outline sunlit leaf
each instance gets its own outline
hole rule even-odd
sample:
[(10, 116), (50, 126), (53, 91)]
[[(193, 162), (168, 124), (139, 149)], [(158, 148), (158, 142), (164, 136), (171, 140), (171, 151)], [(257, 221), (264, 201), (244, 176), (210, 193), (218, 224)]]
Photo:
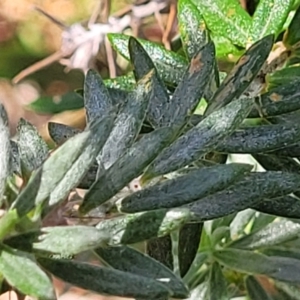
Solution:
[(134, 89), (135, 85), (135, 79), (132, 73), (128, 73), (128, 74), (123, 76), (119, 76), (115, 78), (105, 79), (104, 82), (107, 88), (120, 89), (127, 91), (130, 91)]
[(285, 34), (284, 39), (284, 44), (290, 47), (297, 45), (297, 44), (300, 40), (299, 26), (300, 16), (300, 5), (297, 9), (292, 21), (289, 26)]

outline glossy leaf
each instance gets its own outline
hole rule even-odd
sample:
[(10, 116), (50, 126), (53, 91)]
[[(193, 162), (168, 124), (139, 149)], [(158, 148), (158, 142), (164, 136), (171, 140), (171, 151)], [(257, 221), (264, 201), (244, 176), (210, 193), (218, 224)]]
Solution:
[(110, 135), (114, 124), (115, 116), (114, 114), (110, 114), (110, 115), (95, 121), (89, 125), (91, 125), (89, 129), (90, 135), (86, 143), (86, 147), (84, 148), (79, 156), (61, 180), (50, 193), (49, 201), (49, 205), (52, 206), (65, 199), (68, 195), (71, 190), (75, 188), (79, 184), (91, 167), (95, 165), (96, 158), (102, 148)]
[(185, 208), (177, 208), (169, 210), (164, 209), (148, 212), (139, 213), (126, 215), (112, 219), (105, 220), (99, 223), (96, 227), (101, 231), (108, 232), (112, 235), (109, 244), (113, 245), (126, 244), (131, 244), (147, 240), (158, 237), (162, 237), (167, 235), (174, 230), (178, 229), (188, 221), (190, 217), (190, 211)]
[(265, 36), (271, 34), (275, 34), (276, 37), (281, 31), (284, 24), (293, 5), (294, 0), (260, 0), (256, 8), (255, 12), (253, 16), (252, 25), (250, 32), (250, 35), (253, 42), (259, 40)]
[(291, 22), (285, 34), (284, 39), (284, 44), (289, 47), (295, 46), (300, 40), (299, 26), (300, 16), (300, 5), (297, 9), (292, 21)]
[(200, 158), (205, 154), (215, 149), (220, 142), (227, 136), (231, 134), (243, 121), (248, 114), (252, 107), (253, 102), (250, 100), (246, 101), (244, 100), (238, 100), (229, 104), (225, 107), (213, 113), (202, 121), (197, 125), (179, 138), (168, 147), (162, 151), (146, 171), (146, 172), (143, 176), (143, 181), (156, 176), (169, 173), (185, 166)]
[(52, 139), (57, 145), (61, 145), (65, 142), (70, 138), (83, 131), (80, 131), (82, 130), (63, 124), (59, 123), (49, 122), (48, 124), (48, 128), (49, 134)]
[(227, 165), (219, 165), (211, 167), (205, 167), (198, 170), (191, 171), (177, 178), (165, 181), (136, 192), (124, 198), (119, 205), (119, 210), (123, 212), (130, 213), (142, 211), (146, 211), (161, 208), (169, 208), (181, 206), (207, 196), (223, 189), (242, 178), (244, 174), (250, 172), (252, 168), (252, 165), (240, 164), (229, 164)]
[(200, 221), (210, 220), (221, 217), (252, 207), (263, 199), (278, 197), (278, 195), (285, 195), (290, 193), (299, 189), (300, 183), (300, 175), (298, 174), (279, 172), (273, 172), (256, 172), (251, 173), (236, 183), (224, 190), (187, 205), (194, 214), (193, 219)]
[(167, 297), (169, 293), (168, 289), (162, 284), (152, 279), (141, 276), (139, 276), (126, 272), (80, 262), (57, 259), (39, 258), (38, 261), (43, 267), (57, 277), (62, 279), (62, 280), (78, 287), (96, 292), (101, 294), (132, 298), (153, 299), (159, 299), (162, 297)]
[(10, 171), (9, 169), (10, 165), (10, 143), (9, 136), (8, 117), (5, 109), (3, 105), (1, 103), (0, 106), (0, 158), (0, 206), (2, 205), (3, 201), (3, 196), (5, 191), (6, 185), (6, 181), (9, 175)]
[(147, 113), (147, 118), (151, 125), (155, 128), (162, 127), (161, 120), (163, 112), (168, 109), (168, 104), (170, 101), (168, 92), (165, 87), (163, 82), (159, 76), (156, 69), (154, 64), (148, 54), (137, 40), (130, 36), (129, 43), (129, 48), (130, 58), (133, 64), (134, 68), (134, 74), (137, 81), (140, 80), (145, 76), (151, 71), (153, 72), (152, 77), (151, 84), (151, 95), (148, 112)]
[(146, 255), (132, 248), (125, 246), (121, 246), (117, 247), (113, 247), (99, 248), (95, 249), (96, 254), (100, 256), (104, 261), (114, 268), (121, 271), (125, 271), (130, 273), (156, 280), (167, 286), (168, 289), (172, 291), (173, 297), (178, 298), (186, 298), (189, 293), (187, 289), (181, 280), (175, 276), (173, 272), (169, 269), (163, 265)]
[(84, 84), (84, 104), (86, 112), (87, 123), (89, 123), (93, 120), (98, 117), (102, 117), (107, 114), (112, 110), (113, 106), (111, 98), (109, 93), (106, 87), (99, 74), (95, 71), (90, 69), (87, 73)]
[(182, 40), (183, 48), (188, 58), (192, 59), (197, 53), (207, 42), (208, 37), (208, 33), (205, 22), (202, 16), (194, 3), (190, 0), (180, 0), (178, 3), (178, 15), (177, 15), (179, 23), (180, 35)]
[(96, 207), (107, 201), (135, 178), (141, 175), (146, 166), (168, 145), (173, 137), (173, 129), (165, 127), (165, 128), (158, 129), (150, 133), (145, 135), (138, 141), (119, 158), (107, 171), (103, 172), (85, 195), (83, 202), (80, 207), (80, 212), (84, 214)]
[(251, 17), (242, 8), (238, 2), (234, 0), (212, 0), (202, 1), (194, 0), (195, 5), (196, 5), (203, 16), (208, 27), (215, 34), (229, 38), (233, 43), (243, 47), (247, 46), (246, 45), (249, 34), (248, 30), (251, 26)]
[(204, 115), (209, 115), (209, 114), (241, 96), (246, 90), (254, 80), (268, 57), (273, 45), (274, 39), (274, 35), (268, 35), (262, 39), (251, 46), (240, 58), (231, 71), (223, 81), (211, 100), (210, 100)]
[(140, 131), (148, 109), (153, 86), (153, 71), (151, 71), (139, 81), (136, 89), (130, 93), (123, 106), (117, 115), (114, 126), (98, 158), (97, 158), (103, 165), (105, 169), (109, 168), (116, 160), (120, 158), (135, 141)]
[(2, 244), (0, 246), (0, 271), (8, 282), (11, 285), (17, 289), (25, 295), (47, 300), (48, 299), (50, 300), (55, 299), (55, 295), (50, 278), (42, 271), (36, 263), (33, 255), (24, 252), (18, 251)]
[(55, 227), (46, 227), (41, 229), (41, 233), (36, 241), (33, 245), (33, 249), (59, 254), (63, 256), (71, 256), (90, 249), (93, 249), (100, 246), (105, 246), (107, 241), (109, 240), (109, 233), (107, 232), (101, 231), (92, 226), (59, 226)]
[[(167, 50), (163, 47), (158, 44), (149, 41), (138, 39), (138, 40), (151, 58), (162, 80), (169, 83), (176, 84), (180, 81), (185, 70), (187, 66), (187, 61), (183, 56)], [(114, 49), (124, 57), (125, 59), (130, 60), (130, 57), (128, 48), (128, 44), (130, 36), (122, 34), (110, 33), (108, 37)]]
[(32, 110), (37, 113), (46, 114), (56, 114), (69, 110), (76, 110), (84, 107), (84, 103), (83, 99), (78, 93), (74, 92), (68, 92), (68, 93), (61, 95), (57, 95), (53, 97), (47, 96), (43, 96), (32, 102), (28, 105), (27, 106), (28, 109)]
[(270, 151), (282, 148), (295, 143), (300, 140), (300, 125), (293, 123), (284, 123), (286, 124), (256, 126), (238, 130), (235, 132), (223, 142), (217, 146), (217, 151), (224, 153), (258, 153)]
[(127, 91), (130, 91), (134, 89), (135, 85), (136, 84), (135, 79), (132, 73), (128, 73), (128, 74), (123, 76), (119, 76), (115, 78), (106, 79), (105, 78), (104, 83), (107, 88), (119, 89)]
[(248, 296), (250, 300), (255, 300), (259, 299), (272, 300), (271, 296), (268, 293), (261, 285), (257, 279), (253, 276), (247, 276), (245, 280), (245, 285), (247, 290)]
[(41, 166), (45, 160), (48, 156), (49, 149), (46, 143), (39, 134), (37, 130), (34, 126), (24, 119), (20, 119), (17, 128), (17, 136), (18, 134), (17, 140), (19, 151), (20, 159), (25, 172), (31, 172)]
[(240, 239), (235, 241), (231, 246), (232, 247), (243, 249), (255, 249), (277, 245), (279, 245), (287, 241), (291, 240), (295, 238), (299, 235), (300, 229), (300, 224), (284, 219), (282, 220), (273, 222), (269, 224), (260, 230), (245, 236)]

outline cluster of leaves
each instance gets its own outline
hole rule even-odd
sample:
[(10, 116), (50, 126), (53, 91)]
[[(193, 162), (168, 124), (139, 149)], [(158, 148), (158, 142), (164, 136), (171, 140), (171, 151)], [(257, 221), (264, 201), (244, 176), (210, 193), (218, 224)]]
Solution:
[[(0, 200), (4, 210), (0, 222), (0, 272), (3, 280), (23, 293), (42, 299), (55, 299), (49, 273), (74, 285), (103, 294), (145, 299), (230, 299), (247, 295), (251, 299), (299, 299), (300, 267), (299, 236), (300, 198), (300, 143), (300, 103), (298, 99), (300, 80), (298, 58), (300, 10), (296, 1), (282, 0), (261, 0), (252, 18), (236, 4), (236, 0), (202, 1), (180, 0), (178, 6), (181, 39), (178, 51), (168, 51), (153, 43), (118, 34), (111, 34), (109, 38), (114, 48), (133, 64), (133, 73), (113, 80), (104, 80), (94, 71), (90, 70), (86, 75), (84, 89), (72, 94), (82, 99), (86, 112), (87, 128), (82, 131), (62, 124), (48, 123), (49, 134), (58, 146), (52, 153), (33, 126), (24, 120), (19, 122), (17, 139), (10, 140), (7, 125), (7, 116), (2, 105), (0, 113)], [(90, 213), (106, 214), (110, 212), (114, 217), (100, 221), (96, 226), (88, 225), (41, 227), (41, 221), (50, 211), (63, 203), (71, 191), (77, 187), (87, 189), (78, 211), (79, 216), (86, 216)], [(232, 52), (232, 47), (243, 53), (229, 73), (224, 75), (218, 69), (221, 48)], [(102, 266), (81, 261), (79, 254), (88, 250)], [(236, 154), (247, 154), (254, 164), (232, 162)], [(147, 255), (135, 249), (136, 244), (147, 241)], [(138, 177), (140, 190), (134, 191), (126, 187)], [(14, 174), (23, 179), (22, 189), (17, 188)], [(259, 165), (263, 172), (254, 170)]]

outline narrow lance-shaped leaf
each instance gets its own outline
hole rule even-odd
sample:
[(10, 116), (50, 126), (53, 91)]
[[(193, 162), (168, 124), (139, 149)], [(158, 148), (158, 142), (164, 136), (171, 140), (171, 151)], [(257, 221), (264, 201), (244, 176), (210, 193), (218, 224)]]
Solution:
[(238, 213), (237, 213), (233, 220), (231, 222), (229, 228), (230, 226), (230, 236), (232, 240), (236, 239), (240, 234), (243, 234), (246, 227), (254, 216), (255, 216), (255, 210), (251, 209), (247, 209)]
[(255, 300), (259, 299), (272, 300), (271, 296), (267, 293), (267, 292), (261, 285), (257, 279), (253, 276), (247, 276), (247, 278), (245, 280), (245, 284), (248, 294), (248, 298), (249, 296), (250, 300)]
[(194, 0), (195, 5), (196, 5), (203, 16), (208, 27), (212, 32), (219, 36), (224, 36), (230, 39), (234, 43), (245, 48), (249, 34), (248, 30), (251, 26), (251, 17), (247, 13), (240, 5), (238, 1), (226, 0), (214, 0), (198, 1)]
[(252, 207), (263, 199), (270, 198), (274, 198), (280, 195), (286, 195), (299, 189), (300, 185), (300, 175), (298, 174), (283, 172), (274, 172), (271, 171), (267, 172), (256, 172), (251, 173), (237, 183), (222, 191), (199, 200), (199, 201), (186, 205), (194, 215), (193, 220), (202, 221), (218, 218)]
[(1, 103), (0, 106), (0, 158), (0, 206), (2, 205), (3, 201), (3, 197), (5, 190), (6, 185), (6, 181), (9, 175), (10, 150), (9, 130), (8, 125), (8, 117), (5, 109), (3, 105)]
[(53, 288), (52, 283), (50, 279), (40, 268), (36, 263), (33, 255), (31, 255), (25, 252), (18, 251), (2, 244), (0, 246), (0, 271), (9, 284), (17, 289), (25, 295), (27, 295), (41, 299), (50, 300), (55, 299), (55, 294)]
[(86, 111), (87, 123), (99, 116), (101, 117), (107, 114), (113, 107), (111, 98), (107, 89), (99, 74), (95, 71), (90, 69), (87, 73), (84, 84), (84, 95), (85, 107)]
[(185, 166), (200, 158), (205, 154), (215, 149), (218, 144), (226, 137), (232, 133), (243, 121), (248, 114), (252, 107), (253, 103), (251, 100), (240, 99), (215, 112), (206, 118), (193, 128), (179, 138), (159, 155), (149, 167), (143, 177), (143, 181), (156, 176), (169, 173)]
[(112, 267), (121, 271), (125, 271), (134, 274), (157, 280), (168, 287), (172, 292), (174, 298), (186, 298), (189, 293), (187, 289), (181, 280), (177, 277), (176, 277), (172, 271), (160, 263), (148, 256), (134, 249), (127, 246), (120, 246), (118, 247), (113, 247), (99, 248), (95, 249), (96, 254), (107, 263)]
[(46, 143), (39, 134), (36, 128), (31, 124), (27, 120), (21, 119), (18, 124), (17, 128), (17, 132), (18, 136), (17, 140), (22, 168), (25, 173), (31, 172), (41, 166), (45, 160), (48, 156), (49, 149)]
[(128, 73), (128, 74), (123, 76), (119, 76), (115, 78), (105, 79), (104, 82), (105, 86), (108, 88), (123, 89), (121, 90), (129, 91), (133, 90), (136, 84), (135, 79), (132, 73)]
[(86, 147), (82, 151), (80, 155), (53, 190), (50, 195), (49, 202), (48, 202), (50, 206), (54, 205), (66, 198), (70, 191), (78, 185), (85, 175), (89, 170), (91, 166), (95, 165), (96, 158), (102, 148), (110, 135), (112, 130), (115, 118), (115, 114), (111, 113), (110, 115), (98, 120), (95, 122), (90, 123), (90, 136), (86, 143)]
[(192, 59), (187, 70), (184, 74), (182, 79), (178, 85), (172, 97), (172, 99), (169, 103), (169, 107), (164, 112), (162, 119), (162, 123), (169, 126), (174, 124), (180, 128), (185, 124), (187, 120), (193, 113), (201, 99), (204, 92), (209, 83), (212, 78), (213, 72), (215, 53), (214, 43), (210, 41), (204, 47), (200, 49)]
[(132, 274), (128, 272), (124, 272), (103, 267), (75, 261), (57, 259), (39, 258), (38, 261), (43, 267), (57, 277), (65, 281), (81, 288), (93, 291), (100, 294), (132, 298), (153, 299), (159, 299), (164, 298), (170, 295), (168, 289), (162, 284), (152, 279)]
[(21, 171), (21, 167), (20, 156), (18, 145), (14, 140), (10, 140), (10, 164), (9, 162), (10, 170), (11, 174), (14, 173), (21, 177), (22, 177)]
[(251, 82), (255, 79), (258, 73), (264, 64), (272, 48), (274, 40), (274, 35), (268, 35), (262, 39), (251, 46), (238, 61), (234, 67), (224, 80), (210, 101), (208, 106), (205, 112), (205, 115), (209, 115), (209, 114), (241, 96), (246, 90), (250, 86)]
[(191, 171), (188, 173), (177, 178), (165, 181), (136, 192), (124, 198), (119, 204), (119, 210), (123, 212), (130, 213), (142, 211), (146, 211), (161, 208), (167, 208), (178, 207), (214, 193), (227, 187), (236, 181), (240, 180), (244, 174), (251, 171), (252, 167), (251, 165), (243, 164), (228, 164), (226, 165), (219, 165), (211, 167), (205, 167), (198, 170)]
[(163, 82), (159, 76), (156, 69), (154, 64), (148, 54), (144, 49), (140, 43), (134, 38), (130, 36), (129, 43), (129, 48), (130, 58), (133, 64), (134, 68), (134, 73), (136, 80), (140, 80), (148, 73), (153, 69), (152, 82), (152, 88), (150, 101), (147, 115), (147, 119), (154, 128), (162, 127), (161, 120), (161, 116), (167, 108), (169, 101), (169, 97), (168, 92), (165, 87)]
[(107, 201), (134, 179), (141, 175), (146, 166), (160, 153), (162, 149), (168, 145), (173, 137), (175, 131), (171, 128), (165, 127), (164, 128), (158, 129), (150, 133), (145, 135), (130, 148), (126, 152), (123, 156), (116, 161), (108, 170), (101, 174), (97, 180), (86, 194), (83, 202), (80, 207), (80, 212), (84, 214), (96, 207)]
[(132, 244), (148, 240), (153, 238), (165, 236), (178, 229), (190, 220), (190, 211), (185, 208), (176, 208), (171, 210), (163, 209), (147, 212), (126, 215), (112, 219), (104, 220), (95, 227), (101, 231), (109, 232), (111, 237), (108, 244), (112, 245), (127, 244)]
[(48, 124), (48, 128), (49, 134), (52, 139), (57, 145), (61, 145), (70, 138), (83, 131), (81, 131), (81, 130), (64, 124), (49, 122)]
[[(138, 40), (151, 58), (162, 80), (169, 83), (173, 84), (177, 84), (181, 79), (184, 72), (187, 66), (187, 62), (184, 57), (174, 52), (166, 50), (165, 48), (158, 44), (144, 40), (138, 38)], [(113, 33), (107, 35), (114, 49), (124, 57), (125, 59), (130, 60), (130, 56), (128, 48), (128, 43), (130, 36), (122, 34)]]
[(300, 124), (296, 123), (289, 123), (291, 122), (283, 124), (269, 125), (250, 127), (243, 129), (238, 130), (217, 146), (216, 150), (223, 153), (260, 153), (274, 150), (282, 148), (295, 143), (300, 140)]
[(281, 31), (284, 24), (293, 5), (294, 0), (260, 0), (256, 8), (255, 12), (253, 16), (251, 29), (250, 34), (252, 41), (256, 41), (259, 40), (265, 36), (271, 34), (275, 34), (276, 37)]
[(289, 26), (284, 36), (284, 40), (283, 41), (285, 45), (289, 47), (296, 46), (300, 40), (299, 24), (300, 20), (300, 5), (297, 9), (292, 21)]
[[(292, 298), (290, 299), (298, 300), (300, 299), (299, 288), (300, 287), (296, 284), (292, 284), (280, 281), (274, 281), (274, 284), (276, 288), (277, 289), (283, 292), (284, 292), (284, 294)], [(265, 298), (268, 300), (270, 299)], [(271, 298), (270, 300), (272, 300)]]
[(121, 157), (126, 150), (133, 144), (139, 133), (146, 115), (148, 108), (153, 86), (153, 69), (139, 81), (135, 90), (130, 93), (123, 106), (117, 115), (114, 126), (100, 154), (97, 158), (103, 165), (105, 169), (108, 169), (117, 159)]
[[(273, 73), (272, 74), (268, 74), (266, 78), (268, 83), (269, 90), (270, 90), (279, 86), (283, 86), (288, 85), (295, 81), (299, 83), (300, 79), (300, 67), (296, 65), (294, 66), (289, 66), (282, 69), (277, 70)], [(281, 99), (279, 100), (285, 100), (283, 99), (279, 98)]]
[(233, 247), (243, 249), (257, 249), (265, 247), (270, 247), (275, 245), (279, 245), (295, 238), (299, 235), (300, 229), (300, 224), (291, 221), (286, 219), (284, 219), (279, 221), (273, 222), (269, 224), (260, 230), (257, 231), (245, 236), (238, 240), (234, 241), (230, 246)]

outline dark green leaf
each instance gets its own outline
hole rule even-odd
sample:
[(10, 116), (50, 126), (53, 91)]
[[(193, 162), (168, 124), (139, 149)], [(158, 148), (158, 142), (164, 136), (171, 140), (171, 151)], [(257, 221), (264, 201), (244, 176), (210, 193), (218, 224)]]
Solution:
[(178, 17), (180, 33), (183, 45), (183, 48), (188, 58), (192, 59), (197, 53), (207, 42), (208, 37), (208, 33), (205, 22), (199, 11), (195, 5), (191, 0), (180, 0), (178, 3), (178, 13), (177, 17)]
[(205, 167), (198, 170), (197, 169), (174, 179), (165, 181), (136, 192), (124, 198), (119, 205), (119, 210), (123, 212), (130, 213), (142, 211), (146, 211), (161, 208), (170, 208), (184, 205), (207, 196), (223, 189), (242, 178), (244, 174), (251, 171), (252, 166), (244, 164), (230, 164), (226, 165), (219, 165), (211, 167)]
[(245, 236), (238, 240), (234, 241), (230, 246), (233, 247), (243, 249), (255, 249), (277, 245), (293, 239), (299, 235), (300, 229), (300, 224), (284, 219), (283, 220), (272, 222), (262, 229)]
[(7, 245), (12, 248), (27, 252), (33, 252), (33, 243), (37, 241), (38, 237), (38, 236), (42, 233), (38, 230), (34, 231), (29, 231), (25, 233), (17, 234), (12, 236), (6, 237), (3, 241), (4, 244)]
[(209, 114), (239, 97), (243, 94), (253, 81), (264, 64), (272, 48), (274, 40), (274, 35), (268, 35), (262, 39), (251, 46), (238, 61), (233, 68), (221, 84), (219, 88), (216, 92), (213, 97), (209, 102), (208, 106), (205, 112), (205, 115), (209, 115)]
[(284, 37), (284, 44), (288, 46), (289, 47), (295, 46), (300, 40), (299, 24), (300, 18), (300, 5), (297, 9), (293, 19), (288, 28), (286, 33)]
[(224, 153), (258, 153), (270, 151), (282, 148), (295, 143), (300, 140), (300, 124), (291, 123), (271, 125), (267, 125), (252, 127), (247, 128), (238, 130), (235, 132), (223, 142), (217, 146), (217, 151)]
[(107, 171), (103, 172), (85, 195), (84, 200), (80, 208), (80, 212), (84, 214), (96, 207), (107, 201), (134, 179), (141, 175), (146, 166), (168, 145), (173, 137), (174, 129), (166, 127), (164, 128), (158, 129), (150, 133), (145, 135), (130, 148), (126, 152), (123, 156), (116, 161)]
[(139, 82), (135, 90), (130, 93), (123, 106), (117, 115), (114, 126), (98, 158), (106, 169), (113, 165), (126, 151), (135, 141), (140, 131), (148, 109), (153, 86), (153, 71), (151, 71), (143, 77)]
[(147, 118), (151, 125), (155, 128), (164, 126), (161, 123), (162, 114), (168, 109), (168, 103), (170, 102), (168, 93), (165, 87), (163, 82), (159, 76), (155, 68), (154, 64), (148, 54), (137, 40), (130, 36), (129, 42), (129, 46), (130, 58), (133, 64), (134, 68), (134, 74), (137, 81), (141, 79), (152, 70), (153, 70), (151, 95), (148, 113), (147, 114)]
[(56, 259), (41, 258), (37, 260), (43, 267), (57, 277), (76, 286), (102, 294), (133, 298), (152, 299), (160, 299), (164, 297), (163, 299), (169, 295), (168, 289), (162, 284), (152, 279), (132, 274), (128, 272), (124, 272), (85, 263), (66, 260)]
[(169, 234), (174, 230), (178, 229), (188, 221), (190, 217), (190, 211), (185, 208), (176, 208), (170, 210), (164, 209), (148, 212), (132, 214), (102, 221), (96, 226), (100, 231), (109, 232), (111, 237), (109, 244), (113, 245), (124, 244), (131, 244), (151, 239), (152, 238), (161, 237)]
[(68, 93), (61, 95), (53, 96), (55, 97), (45, 96), (39, 97), (39, 98), (28, 105), (27, 104), (27, 108), (36, 112), (37, 113), (51, 114), (55, 114), (63, 112), (69, 110), (76, 110), (84, 107), (84, 103), (83, 99), (78, 93), (74, 92), (68, 92)]
[(271, 296), (267, 293), (267, 292), (261, 285), (257, 279), (253, 276), (247, 276), (245, 280), (245, 285), (248, 293), (248, 297), (252, 300), (264, 299), (265, 300), (272, 300)]
[[(151, 58), (162, 80), (172, 84), (176, 84), (180, 81), (185, 70), (187, 66), (187, 61), (183, 56), (167, 50), (163, 47), (158, 44), (144, 40), (138, 38), (138, 40)], [(122, 34), (111, 33), (107, 35), (114, 49), (122, 55), (125, 59), (130, 60), (130, 57), (128, 47), (128, 43), (130, 36)]]
[(105, 85), (100, 76), (97, 72), (93, 70), (89, 70), (85, 78), (84, 87), (84, 104), (86, 112), (87, 123), (89, 123), (93, 120), (98, 117), (102, 117), (107, 114), (112, 110), (113, 106), (111, 98), (109, 93)]
[(0, 171), (0, 206), (2, 206), (3, 201), (3, 197), (5, 190), (6, 185), (6, 181), (10, 173), (9, 166), (10, 168), (10, 143), (9, 136), (8, 117), (5, 109), (3, 105), (1, 103), (0, 105)]
[(250, 35), (253, 42), (259, 40), (265, 36), (271, 34), (275, 34), (276, 37), (281, 31), (284, 24), (293, 5), (294, 0), (260, 0), (258, 5), (253, 16), (252, 25), (250, 31)]
[(144, 180), (160, 175), (169, 173), (185, 166), (197, 160), (207, 153), (215, 149), (220, 142), (234, 131), (243, 121), (248, 114), (252, 107), (253, 103), (251, 100), (240, 99), (229, 104), (223, 108), (213, 113), (202, 121), (197, 125), (175, 141), (158, 156), (143, 175)]
[(158, 281), (167, 286), (169, 290), (171, 290), (174, 298), (184, 298), (188, 297), (189, 292), (180, 279), (176, 277), (172, 271), (163, 265), (149, 257), (134, 249), (126, 246), (118, 246), (120, 247), (115, 247), (97, 248), (95, 251), (100, 257), (112, 267), (121, 271), (124, 271), (141, 276), (147, 277)]
[(47, 299), (52, 300), (56, 298), (55, 295), (50, 278), (38, 267), (35, 261), (34, 256), (27, 253), (16, 250), (4, 245), (0, 245), (0, 273), (4, 276), (8, 283), (17, 289), (24, 294), (27, 295), (47, 300)]
[(22, 177), (21, 171), (21, 167), (20, 156), (18, 145), (15, 141), (11, 140), (10, 141), (10, 172), (13, 173), (17, 174), (18, 176)]
[(249, 33), (249, 28), (251, 28), (251, 18), (244, 9), (243, 10), (238, 1), (232, 0), (208, 0), (204, 1), (194, 0), (195, 5), (196, 5), (203, 16), (208, 27), (212, 32), (219, 36), (224, 36), (230, 39), (233, 43), (243, 47), (245, 47), (248, 39)]
[(278, 196), (288, 194), (300, 188), (300, 175), (298, 174), (279, 172), (271, 172), (256, 172), (251, 173), (239, 181), (235, 184), (224, 190), (187, 205), (191, 210), (194, 215), (195, 220), (200, 221), (208, 220), (221, 217), (252, 207), (263, 199), (278, 197)]
[(48, 128), (49, 134), (52, 139), (57, 145), (61, 145), (70, 138), (81, 132), (82, 131), (78, 129), (64, 124), (49, 122), (48, 124)]
[(299, 285), (286, 283), (281, 281), (275, 281), (274, 284), (276, 288), (283, 292), (284, 292), (284, 294), (289, 296), (290, 298), (291, 299), (296, 300), (300, 300), (300, 292)]
[[(289, 90), (284, 88), (285, 85), (290, 85), (294, 86), (296, 82), (297, 82), (299, 86), (300, 78), (300, 67), (298, 66), (291, 66), (276, 71), (275, 73), (269, 74), (267, 78), (268, 84), (270, 88), (274, 88), (282, 86), (280, 90), (278, 91), (283, 90), (288, 94)], [(281, 100), (285, 100), (280, 98), (279, 98)], [(268, 95), (268, 94), (269, 93), (265, 94)], [(275, 99), (276, 101), (276, 96)]]
[(39, 134), (36, 128), (31, 124), (27, 120), (21, 119), (18, 124), (17, 128), (17, 132), (18, 136), (17, 140), (22, 167), (26, 173), (31, 172), (41, 166), (45, 160), (48, 156), (49, 149), (46, 143)]

